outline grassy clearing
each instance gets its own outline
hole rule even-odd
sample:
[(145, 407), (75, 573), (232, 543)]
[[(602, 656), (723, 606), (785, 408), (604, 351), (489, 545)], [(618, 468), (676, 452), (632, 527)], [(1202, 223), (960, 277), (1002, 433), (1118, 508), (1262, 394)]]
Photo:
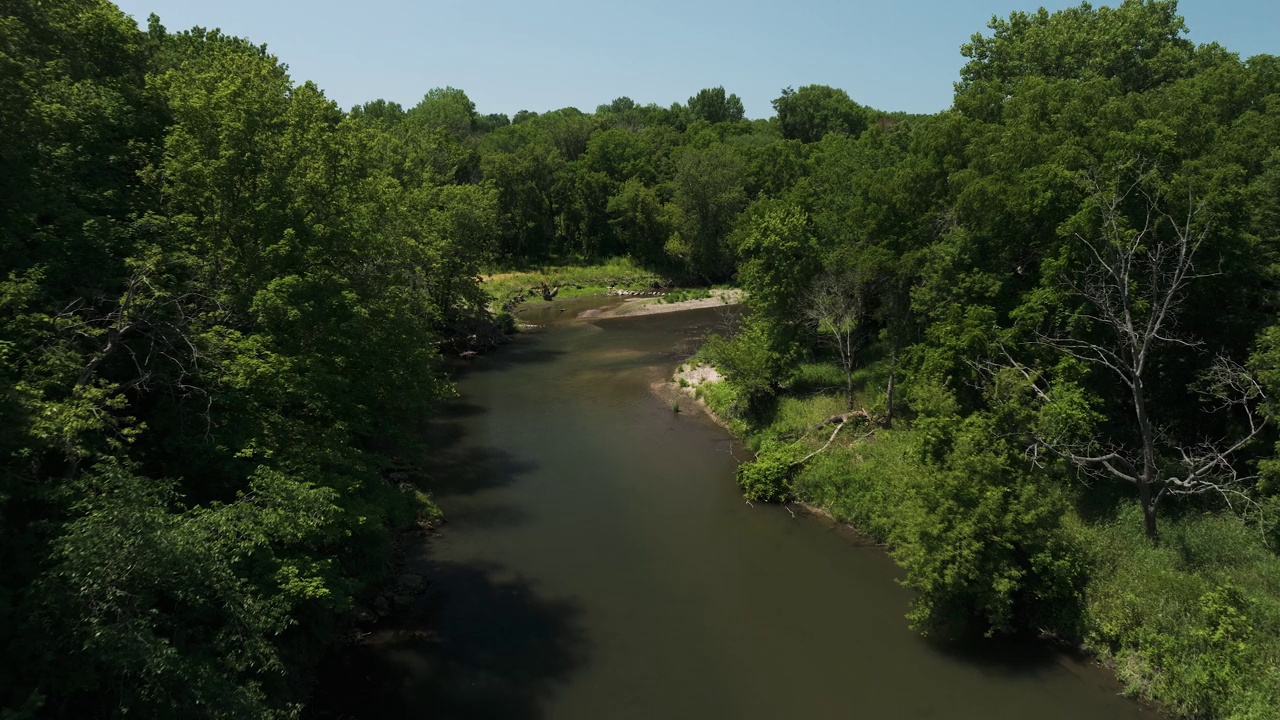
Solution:
[(560, 287), (557, 297), (570, 297), (603, 293), (611, 288), (638, 289), (667, 284), (668, 279), (659, 274), (641, 267), (627, 258), (616, 258), (598, 264), (549, 266), (513, 271), (497, 271), (487, 275), (483, 287), (492, 299), (492, 306), (497, 310), (517, 298), (523, 297), (532, 290), (536, 293), (544, 283), (549, 288)]
[(918, 442), (910, 431), (880, 430), (872, 437), (856, 444), (834, 447), (814, 458), (794, 478), (794, 491), (798, 500), (826, 509), (837, 520), (851, 524), (881, 542), (889, 541), (896, 527), (899, 511), (910, 494), (912, 479), (923, 477), (912, 451)]

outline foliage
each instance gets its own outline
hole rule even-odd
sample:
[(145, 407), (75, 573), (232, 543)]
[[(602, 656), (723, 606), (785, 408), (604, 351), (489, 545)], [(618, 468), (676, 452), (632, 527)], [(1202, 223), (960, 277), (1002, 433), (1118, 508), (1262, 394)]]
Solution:
[(694, 120), (700, 120), (712, 124), (741, 121), (744, 116), (744, 109), (741, 100), (734, 94), (727, 95), (723, 87), (702, 89), (697, 95), (689, 98), (687, 104), (690, 114)]
[(1141, 508), (1127, 502), (1107, 521), (1083, 527), (1083, 544), (1093, 556), (1093, 574), (1086, 595), (1088, 625), (1087, 644), (1108, 658), (1134, 694), (1158, 700), (1177, 714), (1194, 717), (1264, 718), (1273, 713), (1280, 690), (1280, 561), (1256, 533), (1236, 518), (1197, 513), (1167, 522), (1161, 547), (1147, 544), (1140, 530)]
[[(596, 109), (483, 115), (461, 89), (431, 89), (410, 109), (380, 99), (343, 111), (257, 44), (199, 28), (171, 34), (153, 17), (144, 32), (106, 0), (13, 0), (0, 18), (0, 467), (0, 706), (30, 718), (121, 715), (292, 716), (304, 699), (308, 668), (352, 598), (388, 572), (393, 529), (440, 520), (428, 484), (387, 482), (391, 456), (413, 453), (412, 430), (451, 389), (437, 352), (515, 324), (503, 308), (545, 285), (570, 294), (677, 281), (739, 283), (749, 292), (749, 314), (732, 337), (712, 338), (702, 352), (726, 377), (695, 392), (760, 452), (739, 474), (750, 498), (813, 501), (891, 545), (918, 597), (911, 616), (927, 632), (1046, 630), (1109, 655), (1135, 692), (1197, 717), (1262, 717), (1279, 703), (1275, 551), (1280, 545), (1276, 420), (1280, 223), (1280, 61), (1269, 56), (1242, 59), (1216, 44), (1193, 45), (1172, 0), (1138, 0), (998, 17), (966, 46), (952, 110), (925, 117), (880, 113), (825, 85), (782, 90), (773, 120), (747, 120), (739, 97), (714, 87), (667, 107), (619, 98)], [(1044, 439), (1142, 448), (1149, 477), (1185, 482), (1187, 457), (1206, 457), (1207, 438), (1252, 438), (1211, 467), (1231, 491), (1178, 494), (1145, 506), (1165, 529), (1161, 546), (1143, 540), (1130, 491), (1079, 482), (1069, 445)], [(1157, 328), (1133, 373), (1104, 372), (1080, 352), (1118, 347), (1107, 307), (1153, 318), (1152, 286), (1188, 217), (1201, 270), (1170, 296), (1176, 322)], [(857, 317), (805, 324), (800, 301), (818, 278), (856, 278)], [(823, 451), (811, 427), (851, 403), (896, 421), (861, 437), (847, 431)], [(1086, 280), (1111, 258), (1145, 270), (1092, 294)], [(1229, 380), (1249, 389), (1248, 402), (1205, 407), (1202, 395)], [(845, 353), (823, 342), (846, 330)], [(1153, 418), (1146, 442), (1134, 418)]]
[(999, 440), (987, 418), (977, 415), (955, 425), (944, 442), (950, 447), (942, 459), (923, 462), (922, 476), (905, 496), (889, 538), (896, 558), (908, 572), (905, 584), (918, 592), (910, 617), (916, 625), (929, 632), (953, 633), (976, 624), (989, 634), (1024, 627), (1053, 627), (1065, 632), (1073, 629), (1077, 591), (1081, 578), (1080, 561), (1060, 527), (1067, 504), (1066, 495), (1047, 478), (1033, 476), (1021, 469), (1017, 449)]
[(708, 341), (702, 352), (724, 375), (734, 386), (739, 403), (732, 407), (731, 415), (745, 417), (760, 413), (774, 396), (788, 360), (785, 354), (776, 349), (781, 345), (769, 325), (753, 317), (748, 318), (738, 332), (731, 339), (713, 335)]
[(423, 490), (387, 482), (388, 453), (413, 453), (409, 432), (451, 388), (438, 365), (435, 346), (492, 322), (475, 279), (497, 225), (496, 194), (485, 184), (472, 184), (474, 109), (459, 90), (435, 91), (409, 112), (381, 102), (346, 115), (311, 84), (296, 85), (265, 48), (202, 29), (171, 35), (153, 18), (146, 33), (106, 1), (16, 2), (2, 20), (7, 83), (0, 98), (6, 128), (25, 136), (4, 154), (2, 176), (23, 181), (6, 189), (0, 295), (0, 397), (7, 418), (0, 439), (0, 546), (7, 573), (0, 581), (0, 703), (48, 717), (166, 716), (285, 717), (297, 714), (312, 664), (355, 595), (390, 572), (390, 532), (415, 520), (439, 521)]
[(802, 456), (800, 448), (794, 444), (770, 443), (758, 450), (755, 459), (741, 464), (737, 470), (737, 479), (746, 499), (769, 502), (787, 500), (791, 495), (791, 479), (797, 468), (796, 463)]
[(808, 143), (817, 142), (830, 132), (857, 137), (868, 127), (867, 113), (842, 90), (820, 85), (801, 86), (800, 90), (784, 89), (781, 96), (773, 101), (782, 135), (786, 138)]
[(691, 289), (679, 289), (666, 294), (660, 299), (660, 303), (670, 304), (694, 300), (705, 299), (713, 297), (712, 293), (707, 288), (693, 288)]

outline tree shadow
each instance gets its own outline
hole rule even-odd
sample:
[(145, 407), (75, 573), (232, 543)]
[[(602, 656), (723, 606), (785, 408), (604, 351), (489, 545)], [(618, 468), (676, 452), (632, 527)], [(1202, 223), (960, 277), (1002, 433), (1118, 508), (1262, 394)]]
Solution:
[(1136, 499), (1137, 493), (1134, 488), (1122, 482), (1105, 480), (1095, 480), (1086, 485), (1082, 483), (1075, 488), (1075, 506), (1081, 517), (1087, 522), (1093, 524), (1107, 523), (1115, 520), (1124, 506)]
[(462, 565), (448, 562), (430, 564), (431, 589), (411, 612), (386, 622), (390, 624), (331, 654), (319, 669), (317, 694), (306, 715), (313, 720), (416, 717), (477, 718), (543, 718), (545, 702), (586, 662), (588, 647), (580, 624), (581, 608), (570, 600), (539, 597), (532, 585), (497, 566)]
[(503, 486), (512, 483), (520, 474), (530, 471), (536, 467), (531, 461), (517, 459), (508, 452), (496, 448), (476, 446), (461, 446), (445, 450), (437, 448), (428, 460), (428, 485), (432, 491), (442, 496), (471, 494), (490, 488)]
[(484, 354), (465, 360), (457, 360), (449, 363), (448, 368), (453, 378), (460, 378), (472, 374), (504, 370), (523, 365), (551, 362), (566, 354), (566, 351), (547, 347), (544, 343), (538, 342), (536, 333), (518, 335), (509, 343), (500, 346)]
[(935, 651), (954, 660), (979, 668), (986, 674), (1008, 677), (1036, 675), (1049, 671), (1062, 663), (1064, 657), (1083, 662), (1085, 656), (1078, 651), (1062, 645), (1052, 643), (1043, 638), (1024, 634), (1018, 635), (990, 637), (968, 636), (946, 640), (929, 638), (925, 640)]

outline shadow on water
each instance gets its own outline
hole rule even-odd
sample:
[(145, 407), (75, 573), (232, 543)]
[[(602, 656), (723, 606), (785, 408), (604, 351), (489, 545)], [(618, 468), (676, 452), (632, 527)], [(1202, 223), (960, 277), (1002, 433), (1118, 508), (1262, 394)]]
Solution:
[[(587, 642), (580, 622), (581, 610), (574, 600), (541, 595), (528, 579), (500, 564), (453, 562), (436, 558), (432, 542), (415, 546), (405, 570), (427, 577), (430, 588), (408, 608), (378, 623), (356, 641), (334, 649), (318, 669), (318, 689), (304, 716), (310, 720), (354, 720), (411, 717), (536, 719), (544, 716), (547, 699), (569, 680), (587, 659)], [(449, 522), (481, 530), (524, 522), (525, 512), (502, 501), (473, 499), (491, 489), (507, 486), (538, 467), (499, 448), (467, 444), (467, 422), (490, 411), (460, 399), (447, 403), (424, 431), (429, 453), (421, 462), (428, 470), (427, 488), (439, 499), (464, 500), (449, 512)], [(558, 354), (534, 351), (513, 354), (507, 364), (548, 361)]]
[[(456, 446), (429, 450), (427, 488), (438, 498), (446, 498), (477, 493), (486, 490), (511, 484), (521, 476), (536, 469), (537, 465), (530, 461), (518, 458), (505, 451), (493, 447)], [(464, 436), (464, 431), (456, 426), (440, 430), (460, 438)]]
[(538, 333), (519, 334), (509, 343), (469, 359), (453, 359), (448, 362), (447, 368), (455, 380), (470, 374), (505, 370), (518, 366), (551, 362), (566, 354), (563, 350), (553, 349), (536, 341)]
[(392, 628), (376, 630), (343, 652), (333, 654), (321, 669), (320, 677), (333, 680), (323, 684), (307, 715), (314, 720), (415, 717), (540, 719), (546, 699), (586, 661), (587, 644), (579, 623), (580, 609), (571, 601), (540, 597), (525, 579), (512, 576), (499, 567), (437, 563), (430, 566), (432, 589), (410, 616), (397, 619)]
[(1052, 644), (1042, 638), (1025, 636), (973, 637), (950, 640), (931, 639), (926, 641), (934, 651), (970, 666), (980, 668), (986, 674), (1005, 677), (1034, 676), (1058, 667), (1065, 661), (1086, 662), (1085, 656), (1058, 645)]
[(469, 433), (466, 421), (488, 413), (488, 409), (461, 399), (456, 399), (445, 404), (437, 415), (422, 430), (421, 435), (427, 453), (421, 460), (421, 466), (427, 469), (426, 488), (438, 498), (473, 494), (485, 490), (508, 485), (523, 475), (536, 469), (537, 465), (498, 448), (469, 445), (463, 442)]

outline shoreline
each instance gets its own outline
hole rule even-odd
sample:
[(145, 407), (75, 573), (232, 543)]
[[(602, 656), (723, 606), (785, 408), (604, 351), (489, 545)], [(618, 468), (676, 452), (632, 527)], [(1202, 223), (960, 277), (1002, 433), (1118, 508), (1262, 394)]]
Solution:
[[(696, 391), (699, 384), (720, 382), (723, 378), (714, 367), (688, 360), (678, 365), (671, 378), (653, 383), (652, 390), (665, 400), (677, 397), (687, 397), (693, 400), (701, 413), (715, 424), (725, 430), (735, 442), (742, 443), (746, 440), (734, 429), (729, 421), (721, 417)], [(855, 525), (839, 518), (829, 509), (820, 505), (798, 500), (778, 504), (794, 514), (797, 507), (803, 513), (840, 527), (856, 536), (860, 542), (887, 550), (889, 546)], [(680, 380), (684, 380), (686, 384), (680, 386)]]
[[(575, 316), (580, 319), (607, 319), (639, 316), (708, 308), (740, 305), (745, 299), (744, 291), (737, 289), (712, 289), (710, 297), (667, 303), (661, 302), (663, 296), (626, 298), (621, 304), (611, 308), (588, 309)], [(611, 291), (608, 295), (622, 294), (617, 291)]]
[[(705, 416), (728, 433), (733, 442), (745, 444), (746, 438), (725, 418), (721, 417), (696, 390), (701, 384), (721, 382), (723, 378), (715, 368), (690, 358), (677, 365), (670, 376), (653, 384), (652, 390), (664, 400), (671, 397), (692, 398)], [(1042, 629), (1035, 640), (1055, 649), (1055, 664), (1077, 674), (1084, 668), (1101, 671), (1106, 683), (1112, 686), (1117, 695), (1130, 696), (1113, 657), (1108, 658), (1081, 642), (1074, 642)], [(891, 545), (848, 521), (840, 518), (831, 510), (824, 506), (800, 500), (790, 500), (782, 503), (761, 503), (767, 505), (777, 505), (791, 513), (793, 517), (804, 515), (828, 524), (834, 529), (838, 529), (868, 547), (873, 547), (885, 553), (898, 573), (906, 572), (893, 556)], [(1176, 717), (1154, 698), (1129, 696), (1144, 711), (1152, 714), (1152, 720)]]

